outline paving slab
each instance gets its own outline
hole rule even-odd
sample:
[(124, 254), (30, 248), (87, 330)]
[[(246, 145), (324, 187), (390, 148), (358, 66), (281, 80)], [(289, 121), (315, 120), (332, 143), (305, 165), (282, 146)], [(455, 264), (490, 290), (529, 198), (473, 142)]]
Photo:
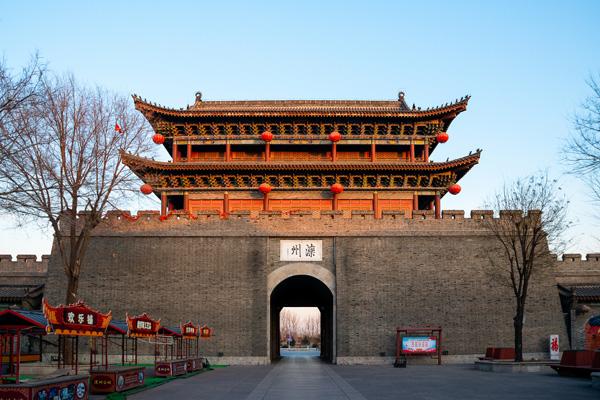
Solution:
[(590, 379), (560, 377), (549, 368), (547, 372), (533, 373), (493, 373), (476, 370), (473, 365), (410, 365), (406, 368), (395, 368), (391, 366), (338, 366), (325, 363), (314, 357), (303, 357), (297, 354), (293, 357), (285, 357), (280, 361), (268, 366), (235, 366), (222, 368), (185, 379), (178, 379), (153, 389), (130, 396), (127, 399), (200, 399), (255, 400), (290, 399), (315, 400), (319, 399), (348, 400), (380, 400), (404, 398), (413, 400), (480, 399), (499, 400), (509, 399), (553, 400), (576, 399), (581, 400), (598, 399), (598, 391), (593, 388)]

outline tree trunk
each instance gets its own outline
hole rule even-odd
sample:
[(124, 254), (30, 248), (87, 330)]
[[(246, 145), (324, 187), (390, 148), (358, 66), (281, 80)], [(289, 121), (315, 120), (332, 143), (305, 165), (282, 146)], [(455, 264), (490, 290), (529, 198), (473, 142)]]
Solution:
[(75, 303), (78, 299), (77, 293), (78, 291), (78, 278), (75, 278), (71, 276), (68, 276), (68, 284), (66, 296), (66, 300), (65, 300), (67, 305)]
[(514, 335), (515, 357), (515, 361), (519, 362), (523, 361), (523, 317), (524, 315), (522, 310), (518, 310), (514, 318)]

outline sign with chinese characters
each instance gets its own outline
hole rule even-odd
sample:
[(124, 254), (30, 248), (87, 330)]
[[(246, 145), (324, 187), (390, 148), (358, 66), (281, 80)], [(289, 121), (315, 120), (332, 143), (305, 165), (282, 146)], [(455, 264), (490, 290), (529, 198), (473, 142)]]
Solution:
[(61, 305), (56, 307), (50, 306), (45, 298), (43, 301), (43, 311), (48, 323), (46, 330), (50, 333), (66, 335), (81, 336), (102, 336), (106, 329), (112, 318), (111, 312), (104, 314), (89, 307), (81, 301), (67, 306)]
[(322, 240), (280, 240), (280, 261), (322, 261)]
[(550, 334), (549, 339), (550, 360), (560, 360), (560, 352), (559, 339), (559, 335), (551, 335)]
[(212, 336), (213, 334), (213, 329), (205, 325), (200, 328), (200, 336), (203, 338), (208, 338)]
[(133, 337), (149, 337), (154, 336), (157, 334), (160, 327), (160, 320), (154, 320), (144, 313), (142, 315), (130, 317), (127, 313), (126, 317), (128, 328), (128, 336)]
[(409, 354), (422, 354), (437, 353), (437, 337), (402, 337), (402, 352)]
[(182, 335), (184, 339), (195, 339), (199, 336), (200, 332), (199, 331), (199, 327), (194, 325), (191, 321), (186, 322), (188, 323), (182, 324), (180, 325)]

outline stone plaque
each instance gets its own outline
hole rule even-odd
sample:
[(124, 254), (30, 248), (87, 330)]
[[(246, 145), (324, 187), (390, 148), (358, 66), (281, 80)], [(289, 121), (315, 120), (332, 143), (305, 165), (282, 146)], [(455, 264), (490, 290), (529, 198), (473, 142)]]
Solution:
[(280, 261), (322, 261), (322, 240), (280, 240)]

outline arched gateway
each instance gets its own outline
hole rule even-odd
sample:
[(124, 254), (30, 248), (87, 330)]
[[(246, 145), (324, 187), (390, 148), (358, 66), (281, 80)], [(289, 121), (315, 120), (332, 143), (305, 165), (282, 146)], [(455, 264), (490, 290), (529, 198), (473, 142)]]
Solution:
[(270, 335), (269, 346), (269, 355), (271, 360), (279, 358), (280, 330), (280, 321), (279, 314), (283, 307), (317, 307), (321, 314), (321, 358), (330, 362), (335, 362), (335, 328), (336, 324), (335, 313), (335, 277), (330, 271), (316, 264), (298, 263), (283, 266), (269, 274), (267, 282), (269, 297), (268, 323)]

